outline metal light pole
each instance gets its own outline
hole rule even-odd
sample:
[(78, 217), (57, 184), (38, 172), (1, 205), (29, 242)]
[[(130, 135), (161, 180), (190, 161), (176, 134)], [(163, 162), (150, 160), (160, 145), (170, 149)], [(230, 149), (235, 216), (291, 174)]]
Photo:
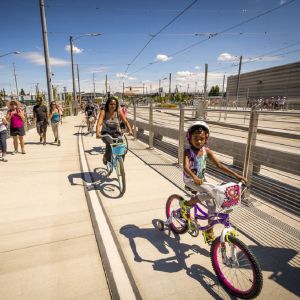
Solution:
[(95, 86), (95, 73), (93, 73), (93, 88), (94, 102), (96, 97)]
[(19, 54), (22, 52), (17, 51), (14, 51), (10, 52), (0, 55), (0, 58), (11, 54)]
[(80, 108), (81, 106), (81, 97), (80, 82), (79, 67), (77, 63), (77, 76), (78, 84), (79, 98)]
[(53, 99), (53, 93), (51, 79), (51, 71), (49, 59), (48, 41), (47, 36), (47, 30), (45, 14), (44, 4), (44, 0), (40, 0), (40, 11), (42, 28), (43, 38), (44, 54), (46, 70), (47, 84), (48, 92), (48, 96), (49, 106)]
[[(74, 104), (75, 104), (77, 100), (76, 95), (76, 88), (75, 77), (74, 66), (73, 49), (73, 42), (81, 37), (88, 36), (98, 36), (102, 34), (100, 33), (87, 33), (89, 34), (85, 34), (74, 37), (72, 36), (69, 37), (70, 48), (71, 58), (72, 75), (73, 91), (73, 98)], [(74, 107), (73, 108), (74, 110)]]
[(239, 67), (238, 75), (237, 84), (236, 100), (237, 102), (238, 100), (239, 91), (240, 81), (241, 66), (242, 64), (242, 56), (240, 56)]
[[(72, 75), (73, 91), (73, 101), (76, 101), (76, 89), (75, 76), (74, 67), (73, 50), (73, 37), (71, 36), (69, 37), (70, 47), (71, 59)], [(72, 108), (73, 112), (74, 114), (74, 105), (73, 103), (75, 102), (72, 102), (72, 105), (71, 105), (73, 109)]]
[(17, 100), (19, 100), (19, 98), (18, 85), (17, 80), (15, 68), (15, 64), (13, 63), (14, 78), (15, 80), (16, 90), (17, 96)]

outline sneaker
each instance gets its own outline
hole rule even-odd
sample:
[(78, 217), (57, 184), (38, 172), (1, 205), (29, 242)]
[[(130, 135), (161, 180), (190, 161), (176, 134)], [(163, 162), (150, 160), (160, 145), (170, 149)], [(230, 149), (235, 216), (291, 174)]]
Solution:
[(211, 228), (207, 230), (202, 232), (204, 239), (205, 243), (209, 244), (209, 245), (214, 241), (215, 237), (214, 233), (213, 228)]
[(4, 162), (8, 162), (9, 161), (5, 158), (7, 157), (3, 157), (0, 159)]
[(181, 208), (181, 213), (183, 218), (188, 221), (190, 218), (190, 209), (191, 207), (186, 205), (185, 202), (185, 200), (181, 200), (180, 202), (179, 200), (179, 204)]
[(46, 141), (44, 141), (43, 143), (44, 147), (46, 145)]
[(14, 150), (12, 153), (12, 155), (14, 155), (18, 153), (18, 150)]
[(61, 143), (59, 139), (58, 142), (58, 146), (61, 146)]
[(26, 154), (25, 150), (23, 149), (21, 153), (24, 154)]
[(59, 142), (57, 138), (56, 137), (54, 143), (56, 143), (58, 141)]

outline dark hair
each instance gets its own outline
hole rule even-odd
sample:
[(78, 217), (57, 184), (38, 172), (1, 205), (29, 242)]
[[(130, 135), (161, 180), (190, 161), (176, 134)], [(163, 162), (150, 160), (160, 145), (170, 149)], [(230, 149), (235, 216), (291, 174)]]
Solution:
[(52, 107), (54, 104), (57, 110), (58, 108), (58, 106), (55, 101), (52, 101), (50, 104), (50, 112), (51, 114), (54, 109), (53, 107), (52, 109)]
[(112, 97), (108, 99), (105, 104), (105, 111), (109, 112), (107, 111), (109, 111), (109, 106), (110, 102), (114, 100), (116, 103), (116, 107), (114, 111), (118, 111), (119, 105), (118, 99), (117, 99), (113, 97)]

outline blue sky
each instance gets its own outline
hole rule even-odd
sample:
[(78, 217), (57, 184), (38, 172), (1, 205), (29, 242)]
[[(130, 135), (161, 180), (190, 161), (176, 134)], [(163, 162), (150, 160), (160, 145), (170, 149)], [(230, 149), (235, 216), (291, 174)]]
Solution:
[[(150, 1), (126, 0), (84, 0), (45, 0), (49, 48), (54, 85), (61, 91), (65, 85), (71, 92), (71, 77), (70, 54), (66, 47), (69, 43), (69, 35), (76, 36), (87, 33), (101, 32), (100, 37), (82, 37), (74, 42), (78, 53), (74, 55), (75, 63), (79, 64), (81, 83), (81, 89), (87, 92), (93, 90), (92, 78), (95, 73), (97, 91), (103, 91), (105, 74), (108, 74), (109, 84), (112, 91), (121, 90), (123, 80), (126, 86), (146, 86), (148, 91), (157, 89), (159, 79), (163, 79), (172, 73), (172, 86), (178, 85), (184, 91), (189, 84), (190, 90), (203, 88), (205, 62), (209, 65), (208, 85), (222, 84), (223, 75), (237, 74), (237, 57), (243, 54), (244, 62), (242, 72), (250, 71), (299, 61), (300, 53), (300, 0), (295, 1), (288, 5), (289, 0), (258, 0), (198, 1), (163, 31), (155, 37), (125, 73), (128, 65), (154, 34), (160, 30), (193, 1), (179, 0)], [(35, 83), (39, 83), (41, 89), (46, 90), (46, 80), (43, 56), (43, 47), (39, 6), (39, 0), (1, 0), (0, 5), (0, 55), (13, 51), (21, 51), (20, 55), (10, 55), (0, 58), (0, 89), (5, 88), (8, 92), (15, 89), (12, 67), (13, 61), (16, 66), (19, 88), (24, 88), (25, 92), (35, 92)], [(217, 36), (213, 35), (278, 6), (281, 8), (245, 24)], [(176, 54), (179, 51), (200, 41), (200, 43), (186, 51)], [(162, 86), (167, 88), (168, 84), (167, 80), (161, 80)]]

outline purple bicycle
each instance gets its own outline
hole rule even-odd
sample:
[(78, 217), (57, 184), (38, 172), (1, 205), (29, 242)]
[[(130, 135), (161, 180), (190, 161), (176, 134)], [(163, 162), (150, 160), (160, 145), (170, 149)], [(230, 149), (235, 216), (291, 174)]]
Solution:
[[(217, 186), (215, 192), (215, 201), (218, 211), (211, 219), (210, 225), (200, 227), (199, 220), (209, 220), (208, 214), (201, 208), (199, 202), (190, 209), (190, 215), (183, 217), (182, 209), (179, 203), (184, 199), (182, 196), (174, 194), (169, 197), (166, 204), (166, 212), (167, 220), (158, 224), (159, 230), (164, 230), (165, 226), (169, 227), (175, 234), (182, 234), (188, 231), (194, 237), (198, 236), (200, 230), (203, 232), (217, 224), (222, 224), (224, 227), (219, 237), (215, 238), (211, 244), (210, 255), (213, 268), (221, 284), (227, 292), (237, 297), (244, 299), (248, 299), (257, 297), (261, 291), (263, 283), (263, 279), (260, 266), (256, 258), (250, 249), (241, 241), (237, 237), (237, 231), (230, 225), (229, 214), (232, 210), (240, 205), (242, 198), (245, 194), (246, 187), (242, 188), (242, 183), (228, 183)], [(194, 194), (198, 192), (185, 188)], [(205, 242), (207, 242), (204, 234), (203, 234)]]

